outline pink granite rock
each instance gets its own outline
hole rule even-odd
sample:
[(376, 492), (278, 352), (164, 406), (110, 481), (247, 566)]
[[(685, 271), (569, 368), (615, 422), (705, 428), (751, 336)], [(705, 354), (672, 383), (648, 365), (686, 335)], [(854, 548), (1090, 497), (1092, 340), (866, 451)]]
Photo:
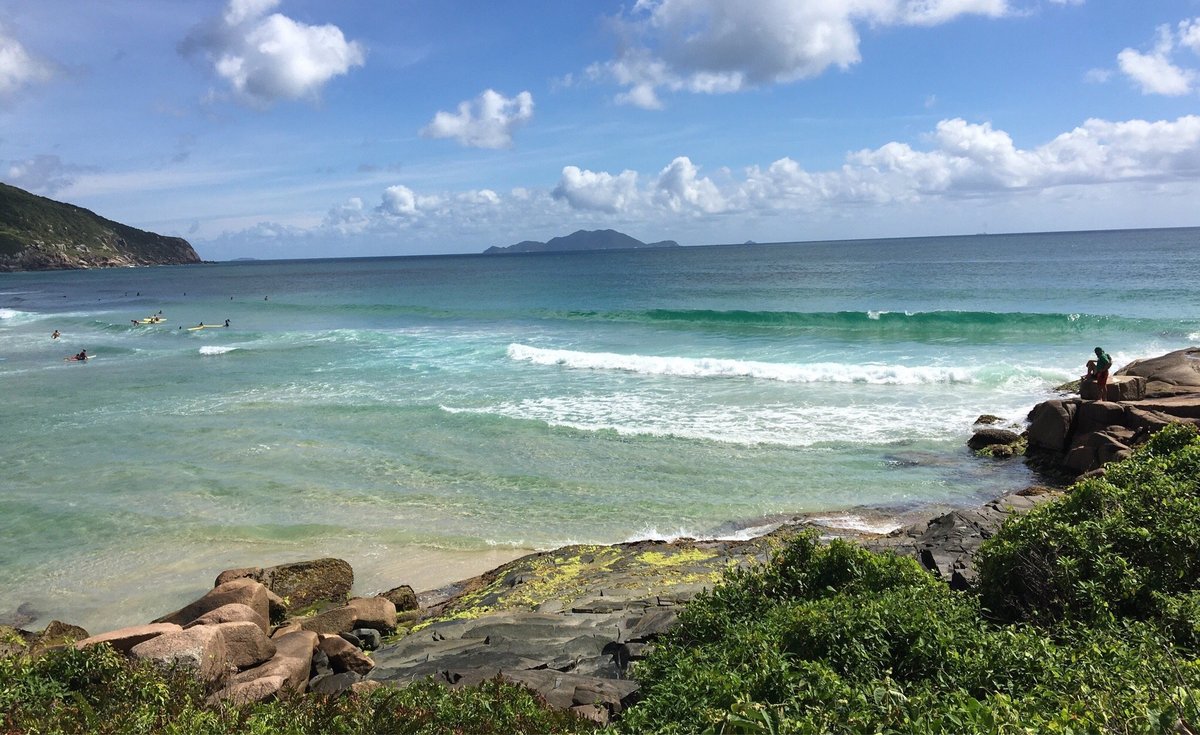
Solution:
[(312, 663), (313, 652), (316, 648), (318, 640), (317, 634), (309, 631), (299, 631), (283, 635), (273, 639), (277, 649), (275, 656), (258, 666), (247, 669), (236, 675), (235, 682), (244, 683), (268, 677), (281, 676), (285, 679), (284, 688), (291, 691), (303, 692), (306, 687)]
[(277, 650), (276, 644), (268, 638), (259, 626), (251, 621), (234, 621), (216, 624), (214, 627), (224, 636), (228, 660), (231, 665), (239, 669), (244, 669), (258, 665), (273, 657)]
[(106, 642), (122, 654), (128, 654), (131, 649), (144, 642), (164, 634), (173, 633), (182, 630), (181, 626), (171, 623), (154, 623), (147, 625), (135, 626), (123, 628), (89, 637), (79, 641), (74, 644), (77, 649)]
[(298, 621), (304, 630), (325, 634), (335, 634), (351, 631), (355, 626), (357, 614), (354, 608), (348, 607), (342, 607), (333, 609), (309, 618), (302, 618)]
[(153, 621), (173, 623), (184, 625), (193, 621), (205, 614), (223, 606), (236, 603), (246, 605), (265, 620), (269, 619), (269, 604), (267, 590), (262, 584), (253, 580), (244, 578), (229, 581), (212, 589), (201, 598), (178, 610)]
[(366, 598), (352, 598), (346, 605), (354, 610), (356, 619), (353, 628), (371, 628), (384, 633), (389, 633), (395, 629), (397, 620), (397, 609), (394, 603), (382, 596)]
[(215, 693), (208, 698), (209, 705), (225, 702), (237, 706), (253, 703), (272, 701), (279, 698), (286, 692), (287, 678), (282, 675), (274, 675), (243, 682), (234, 682)]
[(269, 623), (257, 612), (249, 606), (241, 603), (230, 603), (214, 609), (207, 612), (185, 625), (184, 629), (199, 625), (213, 625), (230, 622), (252, 622), (260, 628), (264, 635), (270, 632)]
[(194, 670), (201, 679), (209, 682), (216, 681), (230, 672), (224, 636), (218, 626), (198, 626), (193, 628), (163, 634), (134, 646), (129, 653), (135, 660), (149, 660), (163, 666), (174, 666), (181, 665)]

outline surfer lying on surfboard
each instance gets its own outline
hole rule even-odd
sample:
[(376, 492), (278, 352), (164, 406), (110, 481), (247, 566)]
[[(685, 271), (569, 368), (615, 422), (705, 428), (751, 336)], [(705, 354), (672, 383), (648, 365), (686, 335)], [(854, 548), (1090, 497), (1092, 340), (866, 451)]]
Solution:
[(64, 361), (86, 361), (90, 356), (86, 352), (86, 348), (77, 354), (76, 355), (64, 358)]

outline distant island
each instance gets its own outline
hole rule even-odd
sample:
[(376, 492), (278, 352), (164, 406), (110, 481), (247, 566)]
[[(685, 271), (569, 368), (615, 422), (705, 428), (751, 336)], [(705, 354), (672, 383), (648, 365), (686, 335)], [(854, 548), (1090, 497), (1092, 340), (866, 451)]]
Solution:
[(201, 259), (186, 240), (145, 231), (107, 219), (81, 207), (52, 200), (0, 182), (0, 272), (201, 263)]
[(604, 250), (662, 248), (681, 247), (675, 240), (667, 240), (651, 243), (645, 243), (628, 235), (609, 229), (592, 231), (580, 230), (569, 235), (553, 238), (547, 242), (523, 241), (506, 247), (494, 246), (485, 250), (483, 254), (500, 254)]

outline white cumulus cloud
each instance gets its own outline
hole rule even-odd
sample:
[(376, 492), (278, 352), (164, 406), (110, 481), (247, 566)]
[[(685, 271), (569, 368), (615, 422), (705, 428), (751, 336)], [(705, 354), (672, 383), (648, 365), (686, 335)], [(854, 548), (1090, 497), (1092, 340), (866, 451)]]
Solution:
[(698, 169), (689, 158), (680, 156), (676, 158), (660, 172), (655, 185), (655, 202), (674, 212), (689, 210), (707, 213), (721, 212), (726, 206), (724, 198), (716, 185), (710, 179), (698, 177)]
[(453, 138), (464, 146), (495, 149), (511, 147), (513, 134), (516, 128), (532, 119), (534, 105), (532, 95), (526, 90), (510, 99), (491, 89), (487, 89), (476, 98), (459, 104), (457, 113), (438, 111), (432, 121), (420, 131), (423, 136), (433, 138)]
[(1189, 94), (1196, 88), (1198, 74), (1197, 70), (1181, 66), (1174, 58), (1178, 49), (1185, 47), (1200, 54), (1200, 18), (1180, 22), (1175, 30), (1165, 24), (1157, 29), (1157, 38), (1153, 48), (1148, 54), (1128, 47), (1117, 55), (1118, 68), (1140, 88), (1143, 93), (1170, 96), (1181, 96)]
[(764, 169), (751, 166), (737, 196), (748, 207), (785, 208), (812, 206), (823, 203), (877, 203), (912, 202), (930, 198), (998, 196), (1010, 192), (1047, 190), (1059, 186), (1200, 180), (1200, 116), (1186, 116), (1173, 121), (1109, 121), (1094, 119), (1033, 149), (1018, 148), (1008, 134), (985, 123), (977, 124), (958, 119), (941, 121), (931, 136), (929, 150), (918, 150), (908, 143), (890, 142), (878, 148), (850, 153), (843, 168), (821, 172), (808, 172), (790, 158), (780, 159)]
[(567, 166), (563, 168), (559, 183), (553, 191), (552, 196), (557, 199), (566, 201), (573, 209), (594, 210), (611, 213), (626, 211), (640, 203), (641, 195), (638, 189), (638, 175), (634, 171), (626, 170), (616, 176), (606, 172), (595, 172), (581, 169), (575, 166)]
[(751, 87), (815, 77), (832, 67), (844, 69), (860, 61), (859, 25), (894, 25), (931, 26), (945, 23), (964, 15), (1003, 16), (1009, 12), (1006, 0), (759, 0), (732, 3), (726, 0), (638, 0), (629, 14), (618, 20), (627, 38), (617, 59), (588, 68), (591, 78), (607, 77), (626, 89), (617, 101), (647, 108), (662, 107), (659, 91), (688, 91), (698, 93), (729, 93)]
[(52, 65), (31, 55), (20, 42), (8, 34), (2, 25), (0, 28), (0, 105), (10, 99), (24, 87), (50, 79), (53, 74)]
[(415, 193), (409, 188), (403, 185), (394, 185), (386, 188), (382, 195), (382, 200), (379, 210), (390, 215), (405, 217), (415, 217), (418, 213), (418, 205)]
[(227, 82), (239, 98), (257, 107), (266, 107), (282, 99), (316, 99), (327, 82), (365, 63), (365, 53), (359, 42), (347, 41), (340, 29), (333, 25), (310, 25), (271, 11), (279, 6), (281, 0), (230, 0), (222, 16), (194, 30), (179, 47), (187, 55), (200, 54), (210, 62), (217, 75)]

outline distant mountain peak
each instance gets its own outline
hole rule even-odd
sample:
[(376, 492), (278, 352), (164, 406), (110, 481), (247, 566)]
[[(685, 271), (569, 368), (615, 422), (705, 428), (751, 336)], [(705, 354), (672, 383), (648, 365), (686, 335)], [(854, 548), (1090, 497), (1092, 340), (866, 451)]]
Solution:
[(484, 251), (485, 254), (498, 254), (603, 250), (659, 248), (680, 247), (676, 241), (668, 240), (651, 243), (646, 243), (623, 233), (610, 229), (601, 230), (578, 230), (572, 234), (553, 238), (546, 242), (527, 240), (506, 247), (494, 246)]

